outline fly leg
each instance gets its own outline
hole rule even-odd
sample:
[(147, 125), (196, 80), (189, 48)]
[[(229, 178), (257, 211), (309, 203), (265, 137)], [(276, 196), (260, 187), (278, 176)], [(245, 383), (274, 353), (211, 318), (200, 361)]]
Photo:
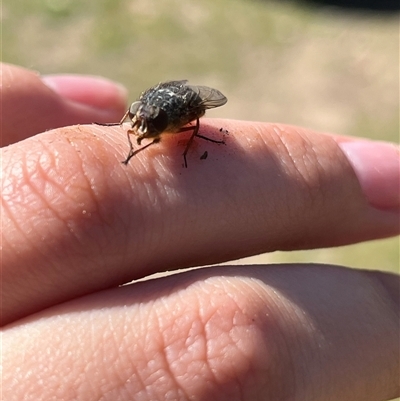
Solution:
[(223, 140), (215, 140), (204, 136), (199, 134), (194, 135), (198, 137), (214, 143), (221, 144), (225, 144), (225, 141)]
[[(130, 133), (131, 134), (135, 132), (132, 130), (128, 130), (127, 132), (127, 136), (130, 148), (127, 158), (123, 161), (121, 162), (125, 165), (127, 165), (131, 158), (143, 150), (156, 143), (160, 142), (161, 138), (159, 137), (154, 139), (153, 141), (146, 145), (134, 151), (132, 142), (130, 137)], [(140, 144), (139, 139), (138, 142)]]
[(194, 137), (198, 134), (199, 128), (199, 120), (197, 117), (196, 121), (196, 125), (194, 128), (192, 127), (184, 127), (184, 128), (180, 130), (180, 132), (183, 131), (193, 129), (193, 133), (192, 134), (186, 146), (184, 153), (183, 152), (184, 164), (185, 168), (187, 168), (187, 163), (186, 156), (189, 149), (193, 141)]
[(197, 118), (195, 127), (184, 127), (179, 130), (179, 132), (181, 132), (193, 129), (193, 132), (186, 146), (184, 153), (183, 152), (184, 164), (185, 168), (187, 168), (187, 163), (186, 156), (195, 136), (217, 144), (225, 144), (225, 140), (215, 140), (204, 136), (199, 134), (199, 126), (200, 128), (199, 118)]
[(129, 114), (129, 109), (128, 109), (120, 121), (121, 122), (115, 123), (99, 123), (95, 122), (94, 124), (102, 126), (113, 126), (122, 125), (123, 123), (126, 119)]

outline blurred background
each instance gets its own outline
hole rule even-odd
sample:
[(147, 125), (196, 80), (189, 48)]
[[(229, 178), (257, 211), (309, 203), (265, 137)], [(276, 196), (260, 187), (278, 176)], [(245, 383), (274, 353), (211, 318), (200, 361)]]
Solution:
[[(143, 90), (161, 81), (172, 79), (189, 79), (191, 83), (216, 87), (229, 98), (227, 105), (207, 113), (209, 117), (215, 117), (276, 122), (299, 125), (322, 131), (399, 142), (399, 38), (398, 1), (342, 1), (204, 0), (98, 0), (94, 1), (68, 0), (3, 0), (2, 5), (2, 60), (36, 70), (43, 74), (70, 73), (101, 75), (123, 83), (129, 90), (129, 98), (133, 102)], [(332, 249), (274, 253), (242, 260), (237, 263), (304, 262), (320, 262), (397, 272), (399, 268), (399, 237)]]

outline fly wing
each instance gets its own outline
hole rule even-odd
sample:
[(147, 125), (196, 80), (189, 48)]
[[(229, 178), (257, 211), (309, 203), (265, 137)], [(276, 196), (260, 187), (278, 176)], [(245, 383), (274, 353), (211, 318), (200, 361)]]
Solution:
[(166, 88), (173, 87), (177, 86), (177, 87), (181, 86), (185, 86), (188, 81), (189, 80), (176, 80), (174, 81), (170, 81), (162, 82), (157, 85), (157, 88)]
[(219, 91), (215, 89), (208, 87), (204, 86), (186, 85), (191, 89), (199, 96), (201, 100), (201, 104), (205, 109), (209, 109), (219, 107), (223, 105), (227, 102), (227, 98)]

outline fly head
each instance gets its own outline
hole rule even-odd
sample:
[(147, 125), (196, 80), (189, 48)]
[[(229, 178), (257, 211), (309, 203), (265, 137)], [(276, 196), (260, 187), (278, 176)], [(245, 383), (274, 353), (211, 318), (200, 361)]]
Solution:
[(138, 101), (131, 104), (129, 111), (129, 117), (132, 121), (132, 131), (138, 136), (137, 143), (140, 144), (142, 139), (147, 138), (156, 138), (168, 127), (168, 116), (166, 112), (159, 107), (145, 104), (140, 101)]

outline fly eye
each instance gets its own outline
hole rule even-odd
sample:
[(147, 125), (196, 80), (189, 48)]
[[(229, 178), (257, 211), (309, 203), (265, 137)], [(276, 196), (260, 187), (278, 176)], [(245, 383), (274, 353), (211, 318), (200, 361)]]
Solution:
[(132, 119), (136, 114), (138, 110), (141, 105), (141, 102), (139, 101), (135, 101), (137, 102), (132, 103), (129, 109), (129, 117)]
[(159, 109), (158, 113), (155, 117), (151, 119), (151, 123), (155, 130), (159, 133), (161, 133), (167, 128), (168, 124), (168, 117), (167, 113), (163, 110)]

